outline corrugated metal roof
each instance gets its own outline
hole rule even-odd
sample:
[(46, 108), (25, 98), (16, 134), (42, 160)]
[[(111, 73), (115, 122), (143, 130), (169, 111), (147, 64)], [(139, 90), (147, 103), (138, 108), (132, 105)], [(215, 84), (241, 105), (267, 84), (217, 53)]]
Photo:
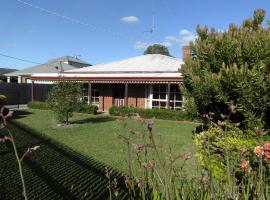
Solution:
[(48, 63), (52, 63), (61, 61), (63, 62), (67, 62), (71, 61), (69, 62), (74, 62), (83, 64), (88, 65), (90, 66), (91, 64), (87, 62), (76, 57), (70, 56), (64, 56), (48, 61)]
[(50, 61), (44, 64), (39, 65), (31, 67), (17, 71), (10, 73), (4, 75), (9, 76), (30, 76), (35, 73), (58, 73), (59, 71), (63, 71), (75, 69), (81, 68), (79, 67), (74, 65), (70, 65), (64, 62), (72, 61), (70, 62), (76, 62), (81, 64), (90, 65), (84, 61), (80, 60), (80, 59), (69, 56), (64, 56)]
[(0, 68), (0, 76), (4, 75), (4, 74), (13, 72), (17, 71), (17, 69), (5, 68)]
[(168, 56), (157, 54), (147, 54), (149, 55), (145, 55), (129, 58), (124, 60), (109, 62), (110, 63), (99, 64), (91, 66), (73, 70), (65, 71), (67, 73), (96, 73), (117, 72), (127, 73), (136, 72), (178, 72), (183, 62), (175, 58), (173, 58)]

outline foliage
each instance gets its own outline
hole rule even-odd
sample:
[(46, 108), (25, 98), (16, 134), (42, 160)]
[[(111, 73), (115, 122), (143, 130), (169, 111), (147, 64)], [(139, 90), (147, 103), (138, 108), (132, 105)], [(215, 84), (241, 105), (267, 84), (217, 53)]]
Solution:
[(166, 46), (158, 44), (155, 44), (148, 46), (146, 50), (144, 51), (144, 55), (151, 54), (159, 54), (169, 56), (171, 57), (171, 53), (170, 55), (168, 48)]
[(83, 94), (83, 89), (82, 84), (69, 82), (60, 81), (55, 84), (55, 85), (49, 92), (47, 101), (49, 105), (55, 113), (59, 122), (68, 124), (69, 120), (69, 117), (71, 117), (74, 111), (78, 110), (80, 106), (81, 102), (80, 99), (82, 98)]
[[(253, 199), (269, 199), (270, 195), (268, 188), (270, 181), (269, 171), (270, 163), (270, 143), (266, 143), (262, 146), (256, 146), (261, 143), (253, 139), (254, 132), (251, 132), (249, 137), (241, 130), (232, 124), (222, 123), (196, 136), (196, 141), (200, 149), (200, 157), (203, 164), (204, 168), (198, 170), (198, 175), (192, 178), (188, 177), (183, 168), (192, 155), (190, 152), (185, 152), (175, 155), (166, 149), (167, 147), (159, 141), (153, 131), (154, 121), (150, 120), (145, 120), (137, 116), (136, 120), (142, 122), (146, 128), (141, 132), (136, 132), (131, 130), (129, 136), (119, 136), (126, 145), (126, 158), (129, 171), (126, 177), (126, 184), (129, 191), (130, 199), (192, 199), (207, 199), (211, 200), (216, 199), (242, 199), (246, 200)], [(141, 170), (133, 170), (136, 166)], [(132, 152), (137, 152), (134, 158)], [(154, 160), (152, 154), (156, 155)], [(179, 161), (183, 164), (179, 166)], [(246, 160), (248, 156), (250, 160)]]
[(270, 69), (270, 53), (269, 49), (270, 43), (270, 30), (262, 27), (262, 23), (264, 18), (264, 11), (260, 9), (255, 11), (253, 19), (245, 20), (242, 25), (238, 27), (232, 24), (230, 25), (228, 30), (223, 32), (213, 29), (209, 31), (207, 27), (201, 28), (197, 26), (198, 37), (196, 41), (191, 44), (192, 58), (188, 60), (182, 68), (184, 79), (184, 83), (182, 89), (184, 96), (194, 102), (197, 110), (202, 115), (207, 114), (210, 112), (216, 113), (214, 117), (215, 121), (220, 120), (220, 114), (228, 113), (228, 107), (232, 104), (237, 106), (237, 112), (232, 119), (237, 122), (242, 122), (242, 128), (267, 127), (270, 125), (269, 112), (270, 114), (270, 79), (269, 75)]
[(50, 107), (48, 103), (47, 102), (35, 101), (30, 101), (32, 102), (28, 102), (27, 107), (31, 109), (37, 109), (46, 110), (50, 110)]
[(77, 112), (82, 113), (92, 114), (96, 115), (98, 110), (98, 107), (95, 105), (82, 104), (79, 108)]
[[(90, 105), (82, 103), (82, 104), (79, 105), (77, 110), (75, 111), (80, 113), (95, 114), (93, 115), (97, 114), (98, 108), (96, 105)], [(35, 101), (30, 101), (32, 102), (28, 102), (27, 107), (28, 105), (28, 108), (34, 109), (47, 110), (51, 110), (51, 108), (47, 102)]]
[(0, 112), (0, 129), (4, 134), (3, 136), (2, 134), (0, 135), (4, 137), (0, 137), (0, 143), (7, 143), (7, 145), (11, 145), (14, 153), (15, 159), (16, 164), (18, 165), (18, 169), (22, 186), (22, 194), (24, 199), (27, 200), (28, 200), (28, 195), (26, 189), (26, 185), (25, 178), (23, 172), (22, 163), (25, 157), (26, 156), (34, 151), (35, 151), (41, 146), (35, 146), (31, 148), (27, 148), (27, 150), (23, 153), (20, 156), (20, 152), (18, 151), (14, 136), (10, 129), (9, 129), (7, 121), (12, 117), (13, 113), (13, 111), (10, 111), (4, 107), (1, 107)]
[(191, 120), (192, 118), (184, 111), (177, 111), (165, 109), (141, 109), (129, 107), (121, 106), (122, 107), (112, 106), (109, 110), (110, 115), (119, 116), (129, 116), (133, 114), (138, 113), (141, 117), (146, 118), (152, 118), (163, 119), (180, 121), (185, 120)]
[(0, 95), (0, 106), (1, 108), (4, 104), (6, 100), (6, 96), (2, 95)]
[[(107, 165), (122, 171), (126, 172), (127, 168), (123, 159), (122, 150), (122, 145), (117, 138), (117, 134), (121, 133), (122, 134), (128, 135), (128, 130), (141, 131), (142, 128), (138, 122), (128, 118), (123, 118), (113, 117), (106, 115), (92, 115), (75, 113), (70, 122), (77, 125), (66, 128), (59, 128), (54, 120), (47, 116), (53, 116), (52, 111), (35, 110), (31, 110), (31, 114), (27, 115), (22, 118), (16, 119), (16, 121), (21, 122), (24, 126), (28, 126), (39, 131), (38, 133), (46, 136), (52, 140), (57, 141), (62, 144), (75, 151), (83, 154)], [(163, 142), (174, 147), (173, 152), (174, 153), (181, 151), (188, 151), (195, 152), (196, 148), (193, 142), (191, 131), (197, 126), (195, 124), (187, 122), (180, 122), (159, 120), (155, 120), (155, 133), (163, 137)], [(126, 122), (127, 126), (124, 128), (122, 120)], [(24, 134), (19, 132), (17, 137)], [(28, 144), (21, 144), (24, 146)], [(188, 171), (192, 174), (191, 170)], [(43, 165), (40, 162), (39, 165)]]

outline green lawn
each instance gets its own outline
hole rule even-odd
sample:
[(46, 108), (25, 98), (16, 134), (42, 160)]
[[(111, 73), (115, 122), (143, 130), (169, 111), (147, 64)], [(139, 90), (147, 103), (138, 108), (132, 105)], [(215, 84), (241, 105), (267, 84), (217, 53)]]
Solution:
[[(84, 114), (75, 114), (71, 121), (74, 127), (65, 128), (57, 126), (55, 118), (51, 111), (30, 110), (31, 113), (17, 119), (16, 120), (34, 129), (41, 134), (53, 139), (88, 157), (90, 157), (119, 170), (126, 171), (124, 148), (123, 142), (117, 137), (119, 134), (128, 135), (130, 130), (139, 131), (143, 129), (142, 125), (136, 121), (131, 119), (125, 119), (107, 116), (106, 115), (100, 116), (95, 116)], [(180, 122), (164, 120), (155, 120), (154, 132), (159, 143), (163, 145), (165, 150), (168, 150), (170, 146), (175, 157), (178, 153), (187, 152), (195, 153), (195, 146), (192, 139), (192, 131), (196, 126), (196, 124), (189, 122)], [(193, 160), (189, 163), (193, 164)]]

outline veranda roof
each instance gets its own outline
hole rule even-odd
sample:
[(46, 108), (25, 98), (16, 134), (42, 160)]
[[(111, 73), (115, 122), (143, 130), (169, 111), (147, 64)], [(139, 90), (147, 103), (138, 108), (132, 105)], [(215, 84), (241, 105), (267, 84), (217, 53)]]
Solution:
[(63, 73), (45, 73), (33, 74), (32, 77), (33, 80), (55, 80), (59, 79), (59, 76), (65, 79), (75, 81), (81, 81), (104, 82), (129, 82), (127, 81), (136, 82), (179, 82), (182, 76), (180, 72), (180, 69), (183, 62), (179, 61), (178, 59), (162, 55), (156, 54), (150, 54), (129, 58), (124, 60), (109, 62), (110, 63), (99, 64), (87, 67), (64, 71)]

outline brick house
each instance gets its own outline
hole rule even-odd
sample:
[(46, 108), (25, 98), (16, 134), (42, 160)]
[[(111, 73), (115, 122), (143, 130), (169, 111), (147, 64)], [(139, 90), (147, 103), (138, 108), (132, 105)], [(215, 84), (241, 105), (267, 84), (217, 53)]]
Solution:
[(157, 108), (161, 109), (166, 108), (177, 110), (182, 108), (182, 97), (179, 90), (179, 85), (182, 81), (182, 76), (179, 70), (180, 70), (182, 62), (175, 58), (157, 54), (150, 54), (129, 58), (124, 60), (95, 65), (66, 71), (59, 73), (45, 73), (35, 74), (31, 75), (32, 83), (33, 88), (35, 81), (55, 81), (59, 79), (59, 77), (68, 81), (85, 82), (88, 87), (88, 103), (97, 105), (100, 111), (108, 111), (110, 107), (114, 105), (119, 106), (131, 106), (139, 108)]

